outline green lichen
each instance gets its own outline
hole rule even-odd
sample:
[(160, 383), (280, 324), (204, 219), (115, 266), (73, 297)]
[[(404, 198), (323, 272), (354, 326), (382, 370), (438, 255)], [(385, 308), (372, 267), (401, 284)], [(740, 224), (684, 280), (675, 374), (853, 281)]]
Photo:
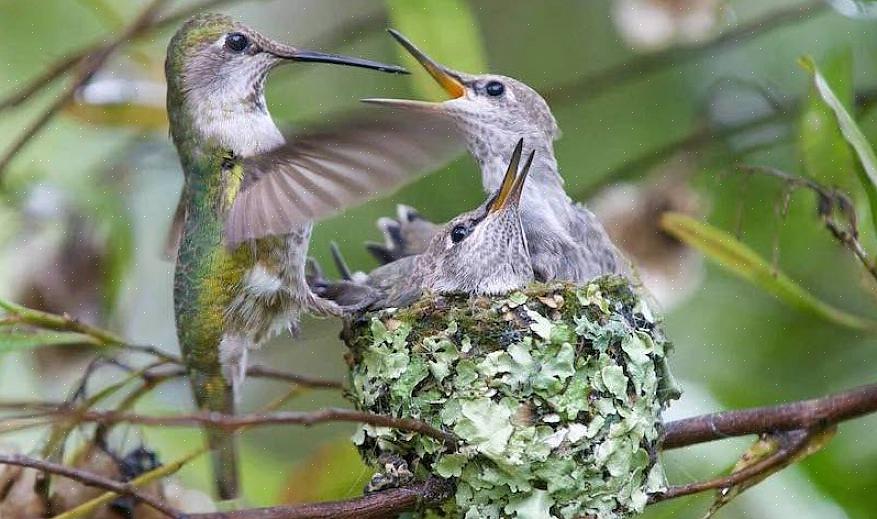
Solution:
[(583, 518), (608, 519), (626, 517), (643, 510), (649, 494), (664, 489), (663, 470), (656, 462), (661, 410), (678, 395), (664, 359), (670, 346), (650, 312), (622, 278), (604, 277), (582, 287), (538, 284), (503, 298), (480, 298), (427, 296), (409, 308), (372, 313), (348, 324), (343, 335), (350, 349), (351, 397), (359, 409), (396, 416), (416, 418), (453, 433), (461, 440), (453, 448), (429, 437), (393, 429), (364, 426), (354, 438), (366, 460), (374, 464), (381, 453), (402, 457), (420, 479), (434, 474), (457, 482), (455, 498), (443, 506), (450, 517)]

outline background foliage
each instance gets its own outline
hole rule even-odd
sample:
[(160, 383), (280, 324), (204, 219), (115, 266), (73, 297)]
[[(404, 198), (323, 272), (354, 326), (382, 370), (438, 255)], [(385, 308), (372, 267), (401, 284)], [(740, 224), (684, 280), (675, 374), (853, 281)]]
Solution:
[[(865, 248), (877, 250), (865, 174), (798, 57), (811, 55), (872, 144), (877, 138), (877, 112), (853, 101), (877, 86), (877, 27), (873, 18), (843, 15), (818, 3), (804, 3), (814, 12), (749, 40), (741, 38), (697, 51), (704, 43), (688, 43), (662, 50), (637, 50), (619, 33), (612, 2), (560, 0), (538, 2), (440, 0), (424, 5), (408, 0), (232, 2), (223, 9), (267, 34), (300, 45), (395, 61), (403, 56), (382, 29), (392, 24), (449, 66), (473, 72), (489, 70), (519, 78), (547, 94), (564, 133), (556, 148), (569, 193), (590, 194), (622, 173), (633, 180), (644, 178), (659, 164), (639, 160), (682, 139), (705, 139), (697, 154), (671, 154), (660, 175), (681, 175), (697, 194), (707, 222), (736, 236), (822, 303), (863, 318), (875, 315), (875, 284), (822, 227), (811, 193), (793, 193), (783, 219), (783, 184), (765, 176), (744, 177), (732, 171), (738, 162), (773, 166), (844, 188), (857, 204)], [(156, 33), (119, 53), (66, 110), (17, 157), (5, 172), (0, 197), (0, 295), (21, 301), (34, 282), (51, 285), (40, 293), (62, 294), (52, 275), (89, 252), (65, 247), (64, 237), (89, 236), (103, 260), (89, 285), (99, 293), (72, 292), (69, 313), (83, 312), (135, 342), (176, 350), (171, 301), (172, 264), (161, 259), (162, 243), (181, 183), (180, 169), (167, 135), (162, 103), (163, 53), (170, 31)], [(712, 263), (701, 278), (693, 263), (690, 294), (666, 313), (667, 333), (677, 347), (670, 362), (686, 393), (669, 411), (671, 417), (804, 398), (874, 381), (877, 345), (873, 331), (856, 330), (788, 304)], [(877, 417), (844, 425), (828, 448), (750, 491), (721, 512), (721, 517), (873, 518), (877, 483), (877, 445), (871, 440)], [(352, 424), (309, 429), (267, 428), (244, 433), (246, 497), (255, 504), (335, 498), (358, 494), (369, 475), (347, 443)], [(137, 13), (143, 1), (86, 0), (44, 3), (0, 0), (0, 22), (7, 43), (0, 47), (0, 98), (67, 53), (105, 37)], [(395, 203), (402, 201), (441, 221), (477, 204), (483, 198), (473, 162), (465, 156), (450, 167), (379, 200), (317, 225), (311, 251), (324, 264), (329, 264), (328, 241), (338, 241), (351, 264), (362, 269), (375, 265), (360, 245), (364, 238), (379, 240), (375, 219), (395, 212)], [(334, 67), (300, 65), (277, 71), (268, 83), (267, 100), (275, 119), (290, 127), (355, 107), (358, 98), (437, 94), (421, 73), (406, 79)], [(281, 336), (258, 353), (258, 362), (340, 379), (345, 373), (337, 322), (309, 321), (297, 341)], [(0, 394), (5, 398), (60, 397), (70, 380), (72, 358), (54, 359), (19, 351), (0, 357)], [(734, 440), (664, 455), (669, 475), (674, 483), (708, 477), (731, 466), (747, 442)], [(706, 40), (744, 27), (796, 2), (728, 0)], [(169, 461), (201, 445), (198, 431), (129, 428), (129, 436), (144, 440)], [(18, 109), (0, 112), (0, 147), (6, 148), (64, 85), (59, 84)], [(141, 404), (142, 410), (171, 412), (190, 399), (188, 386), (165, 384)], [(708, 507), (708, 495), (655, 505), (645, 517), (700, 517)], [(287, 407), (298, 409), (344, 404), (340, 395), (314, 391), (296, 398)], [(243, 399), (250, 410), (279, 392), (276, 385), (251, 379)], [(202, 461), (183, 470), (183, 479), (206, 489), (206, 464)], [(606, 82), (575, 86), (576, 81), (622, 65)], [(24, 433), (7, 437), (27, 446), (42, 436)], [(767, 121), (746, 131), (727, 131), (754, 119)], [(87, 279), (86, 268), (59, 279)], [(106, 86), (123, 79), (122, 97)]]

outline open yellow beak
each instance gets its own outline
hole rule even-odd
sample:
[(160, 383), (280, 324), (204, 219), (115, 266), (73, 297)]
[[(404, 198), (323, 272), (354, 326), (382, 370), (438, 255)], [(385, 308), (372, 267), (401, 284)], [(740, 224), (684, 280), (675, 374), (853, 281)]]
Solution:
[(488, 214), (494, 213), (502, 210), (508, 207), (515, 206), (519, 203), (522, 193), (524, 184), (526, 180), (535, 154), (535, 150), (531, 152), (522, 170), (518, 174), (518, 168), (522, 152), (523, 143), (523, 139), (520, 139), (514, 150), (508, 167), (499, 190), (494, 198), (490, 203), (488, 207)]
[[(457, 75), (436, 62), (420, 50), (410, 41), (397, 31), (393, 29), (388, 29), (389, 33), (421, 64), (440, 86), (450, 95), (451, 99), (456, 99), (465, 96), (465, 85)], [(363, 102), (397, 108), (409, 109), (433, 112), (439, 109), (441, 103), (417, 100), (400, 99), (371, 98), (362, 100)]]
[(461, 97), (465, 94), (465, 86), (458, 77), (417, 48), (414, 44), (399, 32), (393, 29), (388, 29), (389, 33), (418, 61), (435, 80), (453, 99)]

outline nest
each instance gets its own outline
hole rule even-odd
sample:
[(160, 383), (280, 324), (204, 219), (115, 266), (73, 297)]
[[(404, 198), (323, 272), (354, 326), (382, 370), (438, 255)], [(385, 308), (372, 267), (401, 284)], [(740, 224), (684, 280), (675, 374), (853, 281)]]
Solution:
[(400, 483), (399, 478), (445, 477), (457, 484), (454, 498), (443, 505), (443, 511), (454, 517), (577, 518), (613, 519), (642, 512), (650, 494), (665, 489), (665, 478), (657, 457), (662, 411), (671, 399), (679, 397), (665, 360), (670, 346), (654, 316), (621, 277), (603, 277), (585, 286), (537, 284), (499, 299), (428, 295), (410, 307), (367, 314), (347, 323), (342, 336), (349, 348), (351, 399), (359, 409), (392, 416), (415, 418), (454, 434), (459, 440), (455, 446), (415, 433), (365, 425), (353, 437), (366, 461), (382, 468), (373, 481), (376, 486)]

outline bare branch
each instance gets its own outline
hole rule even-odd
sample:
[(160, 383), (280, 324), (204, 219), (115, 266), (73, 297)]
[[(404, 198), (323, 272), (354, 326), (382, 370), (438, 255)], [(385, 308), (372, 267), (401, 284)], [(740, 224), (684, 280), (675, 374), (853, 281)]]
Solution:
[(815, 432), (809, 431), (791, 431), (790, 436), (776, 452), (762, 460), (727, 476), (705, 481), (676, 486), (672, 486), (665, 491), (651, 496), (649, 502), (654, 503), (715, 489), (722, 489), (732, 487), (756, 478), (772, 471), (776, 471), (793, 462), (796, 455), (806, 449)]
[(669, 422), (665, 426), (662, 449), (667, 450), (733, 437), (779, 431), (806, 430), (825, 427), (872, 413), (877, 412), (877, 384), (871, 384), (825, 397), (779, 405), (716, 413)]
[(55, 100), (13, 143), (0, 158), (0, 174), (2, 174), (15, 155), (74, 97), (76, 90), (92, 77), (95, 72), (100, 68), (118, 47), (125, 43), (132, 37), (151, 25), (161, 8), (168, 0), (153, 0), (122, 33), (109, 43), (101, 47), (78, 62), (73, 80)]
[(348, 500), (292, 506), (282, 506), (226, 512), (187, 515), (185, 519), (358, 519), (372, 519), (394, 517), (400, 513), (425, 505), (438, 505), (453, 495), (453, 485), (440, 478), (431, 478), (427, 482), (405, 487), (387, 490)]
[(446, 443), (455, 443), (457, 437), (419, 420), (407, 418), (399, 418), (340, 408), (329, 408), (315, 411), (303, 412), (298, 411), (228, 415), (217, 413), (201, 412), (190, 414), (167, 416), (152, 416), (105, 411), (96, 411), (59, 407), (54, 409), (42, 411), (43, 415), (59, 416), (64, 417), (70, 416), (80, 421), (105, 424), (126, 423), (160, 427), (201, 427), (205, 426), (229, 430), (239, 430), (245, 428), (273, 425), (302, 425), (306, 426), (334, 422), (354, 422), (415, 432), (431, 437)]
[(247, 376), (284, 381), (296, 384), (303, 387), (333, 389), (344, 389), (343, 383), (334, 380), (330, 380), (287, 372), (264, 366), (254, 365), (247, 368)]
[(48, 473), (54, 474), (80, 482), (86, 485), (109, 490), (118, 494), (129, 495), (141, 501), (167, 516), (173, 518), (182, 517), (181, 513), (165, 504), (158, 499), (143, 493), (130, 484), (118, 481), (86, 471), (65, 466), (17, 454), (0, 454), (0, 464), (12, 465), (36, 469)]

